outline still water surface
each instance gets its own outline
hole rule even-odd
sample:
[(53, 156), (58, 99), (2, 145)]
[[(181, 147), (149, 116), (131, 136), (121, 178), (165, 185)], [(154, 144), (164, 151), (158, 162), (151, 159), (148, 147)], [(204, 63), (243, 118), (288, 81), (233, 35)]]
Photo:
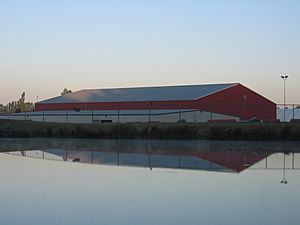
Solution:
[(300, 143), (260, 142), (150, 141), (116, 141), (33, 139), (0, 139), (0, 224), (8, 225), (67, 224), (106, 224), (128, 224), (132, 225), (155, 224), (211, 224), (215, 225), (222, 224), (287, 224), (296, 225), (300, 224)]

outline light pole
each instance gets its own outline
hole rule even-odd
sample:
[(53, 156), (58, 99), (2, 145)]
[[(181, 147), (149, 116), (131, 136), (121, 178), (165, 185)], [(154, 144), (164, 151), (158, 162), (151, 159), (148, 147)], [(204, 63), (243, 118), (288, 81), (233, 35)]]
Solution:
[(284, 83), (284, 118), (283, 122), (287, 121), (286, 120), (286, 100), (285, 85), (285, 81), (287, 80), (288, 76), (289, 75), (281, 75), (281, 77)]
[(285, 184), (287, 184), (288, 183), (286, 179), (285, 172), (285, 159), (286, 153), (282, 153), (284, 154), (283, 163), (283, 178), (280, 183)]

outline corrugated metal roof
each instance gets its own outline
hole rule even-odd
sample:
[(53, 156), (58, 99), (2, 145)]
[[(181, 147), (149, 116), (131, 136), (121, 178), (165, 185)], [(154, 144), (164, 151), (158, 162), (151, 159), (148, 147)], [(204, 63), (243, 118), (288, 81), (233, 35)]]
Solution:
[(226, 84), (215, 84), (195, 85), (173, 86), (149, 87), (124, 88), (102, 89), (98, 89), (82, 90), (66, 95), (53, 98), (39, 102), (40, 103), (65, 103), (100, 102), (120, 102), (143, 101), (161, 101), (184, 100), (191, 100), (198, 99), (233, 86), (237, 85), (237, 83), (230, 83)]

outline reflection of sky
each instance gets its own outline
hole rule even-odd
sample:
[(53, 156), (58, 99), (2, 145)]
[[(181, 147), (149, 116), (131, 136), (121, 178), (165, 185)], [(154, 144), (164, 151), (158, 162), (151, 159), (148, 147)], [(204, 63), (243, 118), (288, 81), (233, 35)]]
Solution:
[[(300, 171), (287, 171), (286, 175), (289, 183), (285, 186), (279, 183), (282, 177), (282, 170), (246, 170), (239, 174), (233, 174), (183, 170), (155, 169), (151, 171), (145, 168), (114, 167), (43, 160), (0, 154), (0, 175), (1, 179), (0, 194), (0, 210), (1, 224), (33, 224), (119, 224), (215, 224), (300, 224), (300, 217), (298, 211), (300, 205), (299, 192), (300, 183), (299, 179)], [(271, 156), (268, 161), (272, 162)]]

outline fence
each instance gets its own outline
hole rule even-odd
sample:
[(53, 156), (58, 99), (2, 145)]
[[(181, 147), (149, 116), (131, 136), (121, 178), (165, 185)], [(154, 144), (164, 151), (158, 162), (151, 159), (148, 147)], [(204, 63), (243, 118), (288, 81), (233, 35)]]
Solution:
[(16, 113), (8, 114), (0, 116), (0, 118), (4, 119), (21, 120), (29, 120), (45, 122), (53, 122), (76, 123), (108, 123), (115, 122), (113, 123), (132, 122), (176, 122), (180, 121), (193, 122), (206, 122), (210, 120), (232, 120), (237, 121), (240, 119), (237, 117), (231, 116), (198, 110), (181, 110), (177, 111), (171, 110), (112, 110), (96, 110), (78, 111), (72, 110), (74, 111), (52, 111), (32, 112)]
[[(116, 122), (114, 123), (123, 122), (173, 122), (183, 121), (190, 122), (206, 122), (210, 120), (226, 120), (239, 121), (238, 117), (197, 110), (125, 110), (84, 110), (82, 111), (70, 110), (64, 111), (51, 111), (31, 112), (0, 114), (0, 119), (25, 120), (29, 120), (45, 122), (53, 122), (76, 123), (103, 123)], [(284, 121), (284, 116), (286, 122), (300, 120), (300, 104), (286, 104), (284, 109), (284, 104), (277, 104), (276, 116), (277, 115), (277, 120)]]
[[(288, 122), (292, 120), (300, 120), (300, 104), (277, 104), (277, 119), (281, 121), (284, 121), (284, 116), (285, 118), (285, 122), (286, 120)], [(285, 110), (284, 108), (285, 106)], [(285, 116), (284, 115), (285, 113)]]
[[(206, 159), (206, 160), (196, 158), (191, 154), (190, 156), (188, 153), (162, 154), (148, 152), (141, 153), (137, 152), (133, 153), (128, 153), (115, 151), (111, 152), (84, 150), (85, 151), (77, 150), (47, 149), (38, 150), (25, 150), (19, 151), (3, 152), (12, 155), (23, 156), (31, 158), (53, 160), (71, 162), (78, 162), (90, 164), (110, 165), (121, 166), (126, 166), (156, 168), (190, 169), (224, 172), (234, 172), (234, 170), (225, 167), (214, 163)], [(285, 173), (285, 170), (300, 170), (300, 153), (294, 152), (288, 153), (276, 152), (268, 155), (263, 159), (257, 162), (253, 162), (249, 164), (249, 168), (245, 166), (245, 169), (254, 170), (281, 170)], [(242, 164), (247, 158), (246, 156), (239, 159), (243, 161), (234, 161)], [(228, 161), (226, 165), (230, 165), (230, 161)], [(234, 168), (234, 165), (230, 166)]]

